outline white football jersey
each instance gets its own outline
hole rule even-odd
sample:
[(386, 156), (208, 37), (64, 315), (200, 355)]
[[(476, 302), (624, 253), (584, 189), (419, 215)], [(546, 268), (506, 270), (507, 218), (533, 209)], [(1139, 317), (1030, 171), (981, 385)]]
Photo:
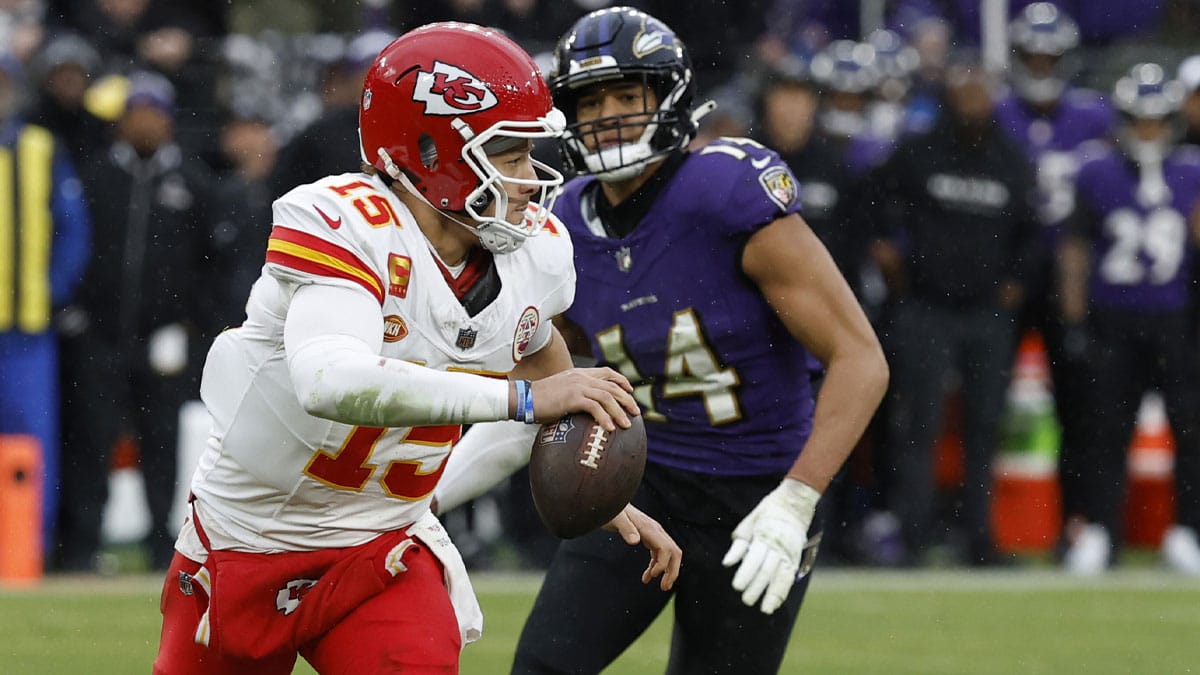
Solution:
[(378, 300), (384, 323), (380, 355), (431, 367), (504, 377), (522, 357), (549, 343), (552, 317), (564, 311), (573, 299), (575, 280), (570, 239), (564, 226), (552, 217), (544, 230), (513, 253), (495, 256), (494, 264), (502, 285), (498, 298), (472, 318), (448, 285), (411, 213), (378, 177), (352, 172), (294, 189), (274, 203), (274, 226), (267, 250), (267, 265), (251, 293), (244, 325), (219, 335), (208, 355), (200, 388), (213, 420), (212, 432), (191, 483), (203, 520), (216, 547), (255, 551), (303, 550), (358, 545), (382, 532), (406, 526), (424, 513), (452, 446), (462, 433), (459, 426), (373, 428), (349, 425), (311, 416), (302, 409), (292, 384), (282, 340), (291, 294), (301, 283), (332, 284), (359, 288)]

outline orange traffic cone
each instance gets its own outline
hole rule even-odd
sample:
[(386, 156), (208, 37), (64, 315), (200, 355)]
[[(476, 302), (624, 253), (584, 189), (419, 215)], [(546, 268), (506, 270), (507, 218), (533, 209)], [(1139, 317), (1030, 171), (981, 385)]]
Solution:
[(1125, 525), (1125, 541), (1132, 544), (1158, 548), (1166, 529), (1174, 522), (1174, 482), (1173, 478), (1175, 443), (1165, 412), (1165, 406), (1160, 394), (1151, 392), (1144, 396), (1139, 412), (1137, 425), (1128, 456), (1128, 489), (1124, 511)]
[(40, 445), (34, 437), (23, 435), (0, 435), (0, 585), (33, 585), (39, 581), (43, 572), (41, 537), (42, 519), (42, 474)]
[(992, 520), (997, 546), (1006, 551), (1046, 551), (1054, 545), (1061, 525), (1061, 498), (1057, 477), (1056, 464), (1060, 441), (1057, 422), (1054, 415), (1047, 353), (1040, 333), (1030, 330), (1021, 339), (1015, 361), (1001, 436), (1001, 445), (994, 464), (994, 495), (992, 507)]

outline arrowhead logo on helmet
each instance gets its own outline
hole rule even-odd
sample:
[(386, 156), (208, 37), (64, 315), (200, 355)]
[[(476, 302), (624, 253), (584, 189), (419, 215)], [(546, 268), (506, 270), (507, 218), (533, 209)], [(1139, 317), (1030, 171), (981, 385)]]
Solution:
[(421, 71), (416, 78), (413, 95), (414, 100), (425, 103), (425, 114), (440, 115), (459, 115), (484, 111), (498, 104), (497, 98), (485, 82), (465, 70), (436, 60), (432, 71)]

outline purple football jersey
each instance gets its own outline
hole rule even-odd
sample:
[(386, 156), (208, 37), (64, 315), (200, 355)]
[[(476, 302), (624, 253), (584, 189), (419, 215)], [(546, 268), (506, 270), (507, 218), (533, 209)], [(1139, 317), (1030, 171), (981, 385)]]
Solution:
[(1011, 92), (996, 105), (995, 116), (1001, 128), (1023, 149), (1036, 167), (1039, 193), (1038, 212), (1040, 222), (1049, 228), (1047, 236), (1052, 242), (1057, 234), (1057, 226), (1074, 210), (1072, 185), (1081, 160), (1075, 151), (1082, 144), (1088, 141), (1108, 138), (1115, 120), (1111, 107), (1096, 93), (1085, 89), (1071, 89), (1066, 92), (1052, 111), (1044, 116), (1038, 114)]
[(1092, 240), (1090, 294), (1093, 306), (1148, 311), (1178, 311), (1186, 309), (1193, 257), (1188, 220), (1200, 197), (1200, 152), (1185, 145), (1175, 150), (1162, 164), (1161, 180), (1145, 181), (1137, 165), (1117, 151), (1096, 152), (1079, 170), (1077, 197), (1080, 209), (1075, 225)]
[(567, 317), (586, 330), (596, 359), (622, 372), (633, 382), (645, 417), (651, 461), (695, 472), (726, 475), (758, 475), (787, 471), (810, 434), (814, 404), (806, 350), (794, 339), (755, 286), (741, 271), (741, 254), (748, 238), (776, 218), (799, 210), (796, 183), (789, 168), (771, 151), (747, 139), (721, 139), (688, 156), (630, 235), (619, 239), (606, 237), (593, 212), (594, 178), (584, 177), (568, 183), (554, 210), (572, 233), (578, 277), (576, 297)]

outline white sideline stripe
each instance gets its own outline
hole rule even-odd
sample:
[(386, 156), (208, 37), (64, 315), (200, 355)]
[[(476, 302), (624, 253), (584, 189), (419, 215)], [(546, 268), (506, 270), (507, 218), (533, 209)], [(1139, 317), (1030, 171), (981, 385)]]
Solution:
[(818, 569), (810, 587), (812, 593), (840, 593), (868, 591), (891, 591), (986, 592), (1008, 593), (1013, 592), (1078, 590), (1097, 591), (1156, 590), (1190, 592), (1200, 592), (1200, 578), (1185, 576), (1163, 568), (1116, 570), (1094, 577), (1075, 576), (1058, 569), (1022, 569), (994, 571), (948, 570), (885, 571), (881, 570), (822, 570)]
[[(1184, 576), (1160, 567), (1114, 570), (1096, 577), (1077, 577), (1055, 569), (1021, 569), (1000, 571), (924, 570), (822, 569), (818, 566), (810, 588), (810, 593), (915, 592), (984, 592), (1007, 593), (1082, 590), (1099, 592), (1137, 590), (1200, 593), (1200, 578)], [(0, 584), (0, 597), (22, 595), (60, 596), (79, 595), (115, 595), (143, 593), (153, 597), (155, 604), (164, 579), (156, 574), (105, 576), (93, 575), (50, 575), (33, 587), (11, 587)], [(535, 593), (541, 585), (543, 574), (531, 572), (523, 573), (473, 572), (470, 577), (478, 593), (496, 595), (523, 595)]]
[[(1121, 590), (1155, 590), (1189, 592), (1200, 592), (1200, 578), (1189, 577), (1161, 568), (1148, 568), (1129, 570), (1115, 570), (1097, 577), (1077, 577), (1055, 569), (1035, 570), (1021, 569), (1006, 571), (929, 570), (892, 571), (857, 569), (823, 570), (818, 566), (810, 588), (811, 593), (832, 593), (937, 591), (942, 592), (995, 592), (999, 593), (1070, 590), (1108, 591)], [(472, 574), (472, 583), (478, 592), (490, 594), (522, 594), (534, 592), (540, 587), (542, 575), (534, 573), (500, 573), (481, 572)]]

